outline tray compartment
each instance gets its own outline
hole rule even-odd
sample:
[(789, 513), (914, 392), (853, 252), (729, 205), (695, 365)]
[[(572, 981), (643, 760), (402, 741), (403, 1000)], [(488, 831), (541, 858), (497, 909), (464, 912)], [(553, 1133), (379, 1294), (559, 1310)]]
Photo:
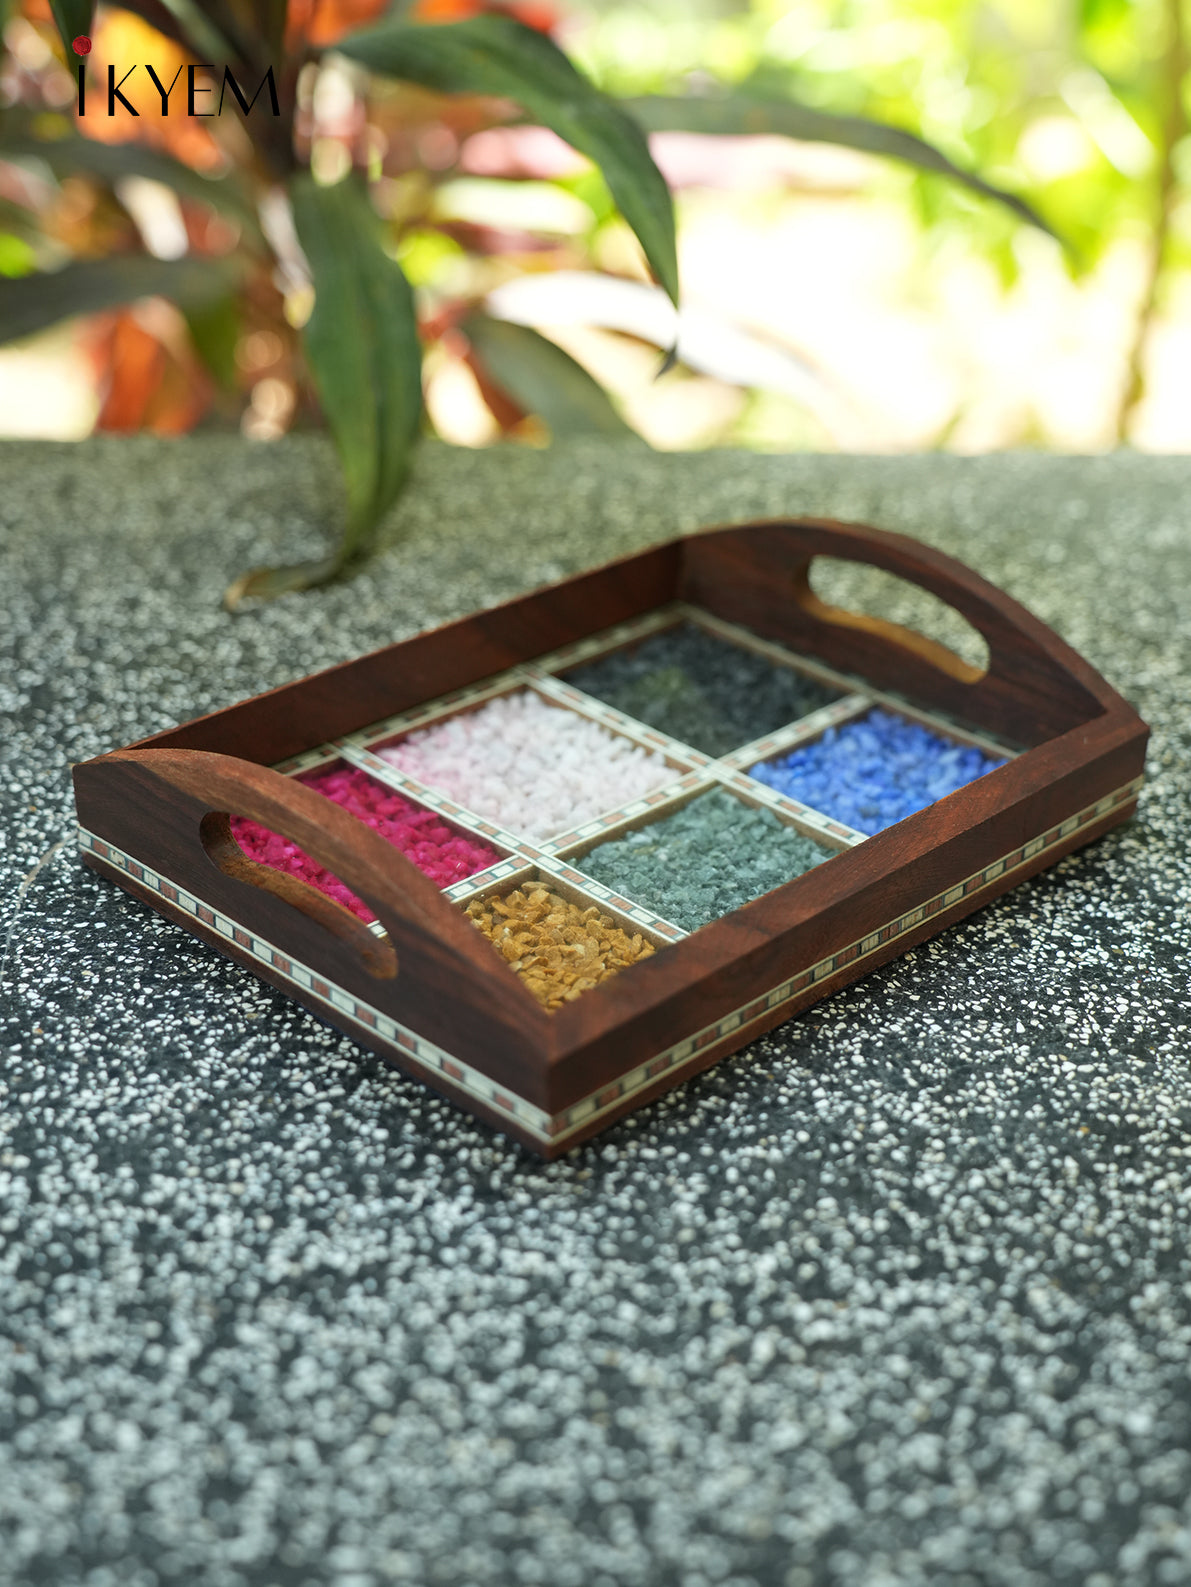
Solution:
[(552, 1012), (650, 958), (668, 941), (646, 926), (550, 871), (532, 868), (511, 879), (477, 893), (464, 907), (468, 917), (543, 1007)]
[(564, 673), (562, 681), (711, 758), (718, 758), (836, 701), (841, 691), (799, 669), (793, 656), (783, 663), (711, 631), (681, 614), (673, 625)]
[[(437, 812), (396, 791), (340, 759), (298, 776), (297, 780), (353, 815), (399, 849), (422, 873), (444, 889), (486, 871), (508, 857), (505, 852), (451, 824)], [(230, 818), (231, 835), (249, 860), (300, 879), (339, 903), (365, 922), (376, 919), (373, 910), (337, 877), (313, 860), (296, 842), (246, 817), (233, 814)]]
[[(1142, 778), (1147, 729), (1125, 701), (1050, 630), (968, 568), (901, 535), (814, 521), (743, 524), (674, 541), (216, 713), (74, 768), (82, 857), (98, 871), (394, 1062), (546, 1156), (554, 1157), (823, 996), (948, 925), (1133, 814)], [(804, 715), (715, 759), (628, 720), (565, 682), (566, 671), (685, 620), (832, 687), (842, 721), (879, 703), (983, 747), (1024, 746), (1005, 766), (870, 838), (751, 779), (746, 767), (781, 755), (823, 725)], [(409, 779), (372, 755), (368, 746), (518, 687), (532, 687), (638, 742), (657, 742), (673, 782), (540, 847)], [(835, 851), (836, 864), (824, 863), (691, 934), (583, 873), (586, 854), (610, 837), (678, 809), (718, 784)], [(463, 914), (468, 900), (530, 875), (565, 897), (564, 883), (671, 945), (548, 1014)], [(288, 774), (325, 766), (339, 756), (508, 854), (497, 866), (442, 891), (377, 833)], [(988, 673), (975, 677), (888, 623), (835, 613), (807, 590), (808, 563), (819, 554), (883, 566), (938, 594), (979, 629), (989, 644)], [(237, 812), (289, 837), (376, 909), (372, 927), (301, 881), (247, 862), (230, 835), (228, 812)]]
[(571, 863), (585, 875), (646, 908), (690, 933), (795, 879), (837, 853), (765, 805), (746, 802), (717, 780), (676, 807), (572, 858)]
[(657, 749), (647, 747), (527, 685), (498, 696), (473, 709), (458, 712), (395, 740), (369, 746), (370, 752), (406, 777), (438, 790), (462, 806), (535, 843), (574, 828), (661, 787), (686, 771)]
[(822, 733), (750, 768), (751, 778), (871, 837), (1005, 764), (1006, 759), (903, 715), (878, 706), (849, 721), (827, 727)]

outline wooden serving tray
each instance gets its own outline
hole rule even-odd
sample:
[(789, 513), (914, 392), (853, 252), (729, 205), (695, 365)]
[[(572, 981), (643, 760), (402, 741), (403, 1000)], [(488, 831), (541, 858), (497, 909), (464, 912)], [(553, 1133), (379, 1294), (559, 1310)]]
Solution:
[[(938, 931), (1131, 815), (1141, 785), (1148, 728), (1126, 702), (1042, 622), (960, 563), (902, 536), (858, 526), (805, 521), (751, 523), (676, 540), (241, 703), (74, 768), (82, 857), (96, 870), (394, 1063), (548, 1158), (556, 1156), (807, 1006)], [(533, 844), (392, 770), (369, 747), (514, 688), (530, 688), (666, 755), (674, 783), (563, 837)], [(557, 675), (582, 662), (684, 619), (837, 687), (841, 700), (715, 761), (581, 694)], [(726, 787), (837, 852), (813, 870), (690, 934), (584, 876), (585, 850), (714, 786)], [(877, 703), (1009, 757), (1004, 765), (871, 838), (753, 781), (746, 769)], [(533, 876), (581, 903), (593, 902), (664, 949), (548, 1014), (464, 914), (463, 902)], [(294, 776), (332, 759), (359, 766), (503, 851), (502, 863), (443, 891), (376, 832)], [(983, 674), (919, 634), (823, 605), (807, 576), (815, 555), (867, 563), (914, 582), (953, 607), (986, 638), (991, 661)], [(286, 836), (366, 901), (378, 919), (372, 927), (304, 882), (248, 860), (231, 835), (230, 817), (240, 814)]]

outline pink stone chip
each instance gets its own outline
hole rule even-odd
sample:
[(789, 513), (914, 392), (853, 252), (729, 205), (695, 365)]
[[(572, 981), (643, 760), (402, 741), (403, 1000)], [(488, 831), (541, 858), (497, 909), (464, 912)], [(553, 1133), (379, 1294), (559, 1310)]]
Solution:
[[(442, 889), (499, 861), (502, 855), (485, 844), (451, 827), (436, 812), (414, 804), (354, 767), (343, 767), (304, 775), (299, 779), (378, 832)], [(374, 912), (336, 876), (317, 864), (295, 843), (246, 818), (233, 815), (231, 825), (234, 838), (249, 859), (300, 878), (367, 921), (374, 919)]]

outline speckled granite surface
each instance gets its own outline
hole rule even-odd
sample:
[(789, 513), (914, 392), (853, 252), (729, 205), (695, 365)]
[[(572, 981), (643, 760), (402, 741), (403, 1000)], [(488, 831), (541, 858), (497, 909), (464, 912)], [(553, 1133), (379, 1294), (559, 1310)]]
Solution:
[[(411, 535), (351, 586), (229, 619), (218, 607), (223, 583), (248, 563), (309, 552), (335, 496), (326, 450), (301, 440), (266, 448), (200, 441), (0, 447), (0, 670), (4, 936), (0, 994), (0, 1581), (113, 1587), (381, 1587), (382, 1583), (567, 1587), (1092, 1587), (1191, 1581), (1191, 875), (1187, 839), (1191, 782), (1191, 460), (903, 460), (428, 452), (401, 520)], [(542, 1167), (92, 875), (73, 858), (67, 763), (699, 522), (781, 510), (827, 511), (909, 530), (962, 555), (1048, 619), (1140, 707), (1156, 729), (1140, 819), (556, 1164)]]

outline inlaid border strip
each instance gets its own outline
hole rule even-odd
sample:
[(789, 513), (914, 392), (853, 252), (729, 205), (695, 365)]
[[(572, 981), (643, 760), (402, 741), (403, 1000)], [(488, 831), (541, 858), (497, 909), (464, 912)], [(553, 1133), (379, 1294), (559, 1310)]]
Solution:
[(351, 766), (366, 773), (376, 781), (439, 815), (445, 820), (469, 834), (483, 839), (512, 857), (519, 857), (523, 863), (535, 860), (540, 850), (533, 840), (512, 831), (455, 800), (438, 788), (424, 783), (399, 769), (372, 752), (344, 741), (341, 747), (342, 758)]
[[(290, 776), (340, 759), (451, 821), (471, 835), (490, 841), (512, 858), (535, 862), (543, 855), (560, 855), (603, 828), (616, 828), (637, 814), (640, 799), (573, 830), (537, 840), (504, 828), (391, 765), (377, 754), (376, 746), (400, 734), (438, 722), (507, 693), (528, 688), (551, 703), (571, 711), (669, 760), (676, 779), (650, 792), (661, 819), (691, 772), (703, 772), (710, 787), (718, 782), (754, 804), (766, 805), (813, 837), (825, 839), (831, 847), (854, 847), (868, 836), (750, 776), (752, 766), (820, 736), (826, 729), (861, 717), (875, 705), (884, 705), (958, 740), (1010, 759), (1013, 751), (894, 698), (685, 602), (674, 602), (531, 661), (527, 661), (281, 762), (272, 768)], [(719, 758), (710, 757), (565, 682), (557, 673), (582, 659), (647, 637), (683, 622), (841, 691), (841, 698)], [(447, 891), (454, 902), (463, 902), (511, 867), (504, 861)]]
[(581, 861), (571, 862), (556, 856), (551, 855), (542, 857), (537, 867), (541, 875), (552, 876), (569, 885), (593, 903), (611, 908), (631, 922), (667, 942), (677, 942), (688, 936), (689, 932), (655, 913), (636, 901), (625, 897), (586, 874), (581, 868)]
[(649, 1086), (662, 1075), (674, 1072), (729, 1035), (790, 1002), (816, 984), (874, 954), (966, 898), (971, 897), (1136, 797), (1145, 780), (1141, 775), (957, 883), (776, 986), (552, 1116), (302, 964), (170, 880), (81, 826), (79, 830), (79, 848), (123, 873), (266, 966), (276, 974), (367, 1031), (381, 1036), (457, 1089), (510, 1118), (542, 1145), (556, 1144)]
[[(291, 776), (343, 758), (345, 749), (362, 749), (481, 704), (498, 695), (528, 686), (651, 748), (692, 765), (709, 765), (713, 759), (605, 704), (557, 676), (584, 662), (685, 622), (839, 691), (844, 698), (720, 759), (739, 769), (820, 733), (819, 723), (846, 720), (878, 705), (914, 719), (943, 734), (1007, 761), (1020, 753), (994, 739), (879, 689), (866, 680), (854, 678), (686, 602), (675, 601), (569, 645), (519, 664), (274, 764), (273, 769)], [(768, 748), (768, 736), (782, 741), (773, 749)]]
[(848, 675), (815, 658), (805, 656), (776, 641), (768, 640), (740, 625), (720, 617), (704, 608), (680, 601), (673, 603), (682, 620), (710, 634), (765, 658), (777, 666), (796, 671), (844, 694), (869, 690), (864, 682)]
[(832, 849), (851, 848), (869, 840), (866, 835), (779, 791), (742, 771), (715, 766), (711, 775), (717, 782), (753, 804), (767, 807), (787, 817), (814, 838), (828, 840)]
[(822, 736), (828, 729), (856, 719), (872, 710), (872, 701), (868, 696), (853, 692), (807, 715), (754, 740), (719, 758), (716, 764), (725, 769), (733, 769), (748, 773), (753, 766), (786, 754), (805, 743)]
[(126, 875), (272, 970), (276, 975), (371, 1032), (377, 1034), (451, 1082), (456, 1087), (515, 1120), (538, 1139), (548, 1142), (551, 1119), (547, 1113), (384, 1013), (240, 925), (219, 910), (82, 826), (78, 830), (79, 848)]
[(329, 746), (341, 754), (344, 745), (363, 746), (379, 742), (430, 724), (524, 686), (527, 681), (522, 664), (510, 668), (434, 698), (418, 706), (390, 716), (331, 741)]
[(661, 1075), (681, 1067), (699, 1053), (758, 1018), (788, 1003), (816, 984), (870, 956), (920, 926), (922, 922), (970, 897), (1069, 838), (1074, 832), (1136, 798), (1145, 780), (1141, 776), (1030, 840), (956, 884), (804, 970), (719, 1020), (677, 1043), (553, 1117), (551, 1138), (554, 1143), (620, 1104), (655, 1081)]
[(606, 838), (616, 834), (618, 830), (636, 822), (638, 817), (652, 814), (656, 820), (663, 820), (692, 790), (707, 791), (713, 787), (715, 780), (708, 771), (700, 770), (676, 775), (674, 780), (658, 787), (625, 804), (565, 832), (561, 832), (541, 844), (541, 854), (554, 857), (565, 857), (594, 838)]
[(679, 602), (670, 602), (650, 611), (543, 655), (526, 664), (551, 674), (574, 668), (601, 655), (675, 626), (683, 620), (683, 608)]

